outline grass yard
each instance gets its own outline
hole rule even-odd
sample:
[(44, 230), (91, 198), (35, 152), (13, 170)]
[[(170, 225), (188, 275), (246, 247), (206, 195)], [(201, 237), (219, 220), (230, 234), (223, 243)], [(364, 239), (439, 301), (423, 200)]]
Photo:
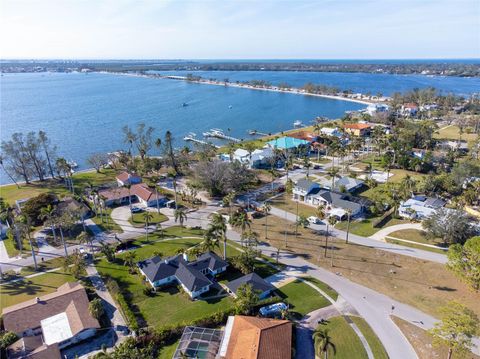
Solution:
[[(0, 197), (2, 197), (11, 205), (15, 205), (15, 200), (34, 197), (42, 193), (51, 192), (60, 197), (66, 196), (71, 194), (60, 180), (56, 179), (49, 179), (42, 182), (37, 181), (30, 184), (20, 184), (20, 189), (15, 185), (0, 186)], [(115, 171), (111, 169), (104, 169), (101, 173), (97, 173), (94, 171), (77, 173), (72, 176), (75, 190), (78, 194), (82, 193), (84, 188), (91, 184), (95, 186), (115, 181)]]
[[(123, 255), (118, 255), (116, 263), (109, 263), (106, 259), (102, 259), (98, 262), (97, 269), (102, 276), (109, 276), (116, 280), (124, 292), (125, 297), (134, 312), (138, 317), (143, 318), (148, 325), (158, 328), (167, 325), (186, 323), (225, 308), (232, 305), (232, 300), (227, 297), (206, 301), (192, 301), (185, 296), (178, 292), (177, 287), (170, 287), (163, 290), (159, 290), (154, 297), (146, 296), (143, 292), (145, 286), (139, 274), (133, 275), (129, 273), (128, 268), (123, 265), (121, 259)], [(200, 239), (179, 239), (177, 240), (167, 241), (155, 243), (140, 248), (135, 251), (139, 260), (152, 256), (155, 250), (161, 251), (163, 255), (174, 255), (178, 249), (191, 247), (199, 243)]]
[[(460, 300), (480, 316), (480, 302), (477, 295), (473, 292), (442, 264), (419, 260), (414, 258), (351, 243), (347, 245), (344, 240), (332, 240), (330, 236), (327, 257), (324, 256), (325, 238), (323, 231), (318, 233), (308, 229), (299, 228), (299, 234), (296, 239), (294, 235), (295, 225), (289, 221), (286, 229), (284, 219), (270, 215), (268, 220), (269, 232), (269, 243), (276, 247), (284, 248), (284, 233), (287, 228), (288, 250), (300, 255), (305, 259), (328, 270), (341, 273), (344, 277), (408, 304), (434, 316), (438, 315), (437, 308), (446, 305), (449, 300)], [(252, 230), (262, 233), (264, 229), (264, 218), (253, 219)], [(334, 254), (333, 267), (331, 267), (331, 257), (332, 247)]]
[(179, 344), (179, 340), (176, 341), (170, 344), (165, 345), (161, 348), (160, 353), (157, 359), (169, 359), (173, 358), (173, 356)]
[[(4, 244), (9, 257), (13, 257), (17, 256), (21, 254), (21, 251), (15, 248), (14, 241), (7, 238), (3, 240)], [(29, 241), (25, 239), (22, 240), (23, 250), (23, 255), (31, 255), (31, 247)]]
[(21, 269), (20, 274), (25, 276), (28, 275), (32, 274), (37, 273), (40, 271), (45, 271), (56, 268), (61, 268), (63, 264), (64, 260), (63, 256), (48, 260), (42, 262), (41, 260), (41, 256), (37, 254), (37, 265), (39, 270), (36, 272), (33, 265), (31, 266), (25, 267)]
[(297, 319), (298, 319), (313, 311), (330, 305), (330, 302), (317, 291), (301, 281), (296, 280), (281, 287), (276, 291), (282, 299), (284, 299), (290, 306), (290, 313)]
[[(448, 350), (445, 346), (439, 347), (432, 347), (432, 336), (426, 331), (407, 321), (401, 319), (392, 315), (392, 319), (412, 345), (420, 359), (443, 358), (447, 357)], [(451, 359), (469, 358), (467, 359), (480, 359), (480, 357), (470, 352), (470, 353), (464, 355), (460, 355), (454, 352)]]
[(71, 275), (63, 273), (62, 271), (47, 273), (22, 281), (0, 285), (0, 309), (37, 297), (56, 291), (57, 288), (68, 281), (78, 281), (71, 276)]
[(99, 226), (102, 230), (103, 231), (112, 231), (118, 233), (122, 233), (123, 231), (121, 227), (113, 220), (111, 216), (112, 208), (107, 207), (103, 212), (103, 222), (100, 213), (98, 215), (91, 218), (93, 222)]
[[(460, 131), (458, 126), (451, 125), (441, 129), (436, 133), (434, 134), (434, 138), (440, 139), (451, 140), (459, 140), (460, 138)], [(472, 133), (473, 134), (463, 133), (461, 138), (466, 141), (470, 143), (475, 141), (477, 139), (477, 135)]]
[[(401, 219), (392, 218), (388, 221), (381, 227), (373, 227), (373, 222), (380, 217), (372, 217), (361, 221), (352, 221), (350, 224), (350, 232), (359, 236), (368, 237), (379, 231), (380, 229), (394, 225), (401, 224), (409, 223), (411, 222)], [(341, 222), (337, 222), (335, 228), (346, 231), (347, 229), (348, 223), (346, 220)]]
[(326, 324), (321, 324), (319, 325), (323, 330), (328, 328), (332, 343), (336, 346), (336, 353), (334, 357), (332, 349), (328, 350), (329, 357), (337, 359), (364, 359), (368, 358), (367, 354), (360, 340), (354, 331), (343, 317), (334, 317), (329, 319)]
[[(146, 212), (140, 212), (138, 213), (133, 213), (133, 214), (129, 220), (130, 223), (135, 227), (143, 227), (145, 226), (144, 213), (148, 213)], [(164, 222), (168, 220), (168, 218), (166, 215), (152, 211), (147, 212), (152, 215), (152, 219), (148, 220), (150, 225)]]
[(303, 279), (309, 282), (310, 282), (322, 290), (328, 295), (335, 301), (336, 301), (338, 297), (338, 293), (332, 288), (325, 283), (315, 278), (311, 277), (304, 277)]
[(355, 316), (348, 317), (355, 323), (365, 337), (373, 353), (375, 359), (388, 359), (388, 355), (385, 350), (382, 343), (374, 332), (368, 324), (363, 318)]
[[(429, 239), (427, 236), (425, 231), (414, 229), (407, 229), (393, 232), (386, 237), (387, 242), (430, 251), (438, 253), (446, 254), (446, 250), (442, 249), (443, 243), (440, 239)], [(420, 244), (417, 244), (395, 240), (395, 238), (408, 240), (416, 242)], [(439, 248), (434, 248), (427, 246), (421, 244), (425, 244), (434, 245)]]
[[(297, 209), (297, 203), (298, 202), (291, 200), (291, 195), (287, 194), (288, 193), (283, 193), (282, 195), (275, 198), (268, 202), (273, 206), (292, 213), (296, 213)], [(308, 217), (316, 215), (316, 210), (314, 207), (310, 206), (300, 203), (298, 203), (298, 211), (299, 215), (303, 215)], [(265, 233), (264, 232), (259, 233)]]

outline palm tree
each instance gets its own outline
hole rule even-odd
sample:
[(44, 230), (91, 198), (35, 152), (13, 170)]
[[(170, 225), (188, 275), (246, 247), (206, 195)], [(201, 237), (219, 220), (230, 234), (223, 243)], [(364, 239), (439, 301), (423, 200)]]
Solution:
[(315, 343), (316, 354), (319, 356), (323, 353), (324, 359), (328, 359), (328, 351), (329, 349), (333, 350), (334, 356), (336, 355), (336, 345), (332, 342), (331, 338), (328, 334), (328, 329), (324, 329), (319, 327), (313, 332), (312, 338)]
[[(327, 230), (327, 238), (325, 251), (328, 245), (328, 234), (329, 236), (328, 230), (328, 226), (329, 224), (332, 228), (336, 223), (337, 222), (336, 218), (334, 216), (330, 216), (328, 219)], [(333, 247), (332, 245), (330, 246), (331, 252), (331, 266), (333, 266)]]
[(202, 250), (206, 252), (208, 251), (212, 251), (212, 252), (216, 249), (214, 248), (219, 248), (219, 239), (217, 238), (215, 228), (211, 225), (205, 232), (204, 236), (204, 240), (201, 243)]
[(38, 269), (35, 250), (34, 249), (31, 236), (32, 227), (30, 218), (26, 217), (23, 217), (23, 223), (21, 223), (20, 232), (21, 230), (21, 236), (27, 239), (28, 239), (31, 248), (32, 258), (33, 258), (35, 271), (39, 270)]
[(215, 213), (212, 215), (211, 222), (211, 226), (213, 226), (217, 232), (219, 232), (223, 241), (223, 255), (225, 261), (227, 257), (226, 251), (227, 241), (226, 233), (227, 229), (226, 220), (220, 213)]
[(55, 241), (56, 241), (56, 236), (54, 223), (55, 213), (55, 207), (54, 207), (50, 204), (46, 206), (48, 207), (42, 207), (40, 211), (40, 219), (43, 220), (50, 225), (51, 230)]
[(148, 211), (147, 211), (143, 213), (143, 217), (145, 224), (145, 229), (146, 239), (148, 242), (148, 227), (151, 220), (153, 219), (153, 215)]
[(328, 173), (332, 178), (332, 182), (331, 187), (332, 192), (334, 190), (334, 186), (335, 180), (338, 175), (340, 171), (338, 168), (332, 167), (328, 170), (327, 174)]
[(128, 266), (129, 268), (130, 273), (132, 273), (135, 271), (136, 259), (136, 253), (133, 251), (127, 251), (127, 252), (124, 257), (124, 266)]
[[(132, 211), (131, 194), (131, 185), (130, 183), (127, 183), (123, 185), (128, 189), (129, 195), (129, 206), (131, 215), (132, 215)], [(102, 218), (102, 223), (103, 221), (103, 216)]]
[(243, 239), (245, 230), (251, 226), (251, 221), (247, 213), (243, 210), (239, 210), (230, 217), (230, 224), (235, 227), (240, 228), (241, 228), (241, 243), (243, 247)]
[(258, 235), (256, 232), (249, 229), (249, 230), (244, 233), (243, 235), (243, 239), (247, 247), (251, 247), (253, 245), (257, 245), (258, 243)]
[(65, 215), (60, 215), (62, 216), (57, 216), (55, 220), (57, 225), (59, 229), (61, 238), (65, 253), (65, 257), (68, 257), (68, 253), (66, 243), (64, 236), (63, 229), (64, 226), (67, 225), (67, 219)]
[(271, 210), (271, 206), (267, 201), (263, 204), (262, 209), (263, 210), (265, 217), (265, 239), (269, 238), (268, 237), (268, 233), (267, 220), (269, 214)]
[(348, 244), (349, 234), (352, 211), (351, 209), (348, 209), (346, 210), (347, 214), (347, 221), (348, 219), (347, 225), (346, 242), (346, 244)]
[(175, 171), (169, 171), (168, 176), (168, 177), (172, 179), (172, 182), (174, 191), (175, 209), (176, 210), (178, 209), (177, 192), (177, 184), (176, 180), (177, 172)]
[(179, 221), (181, 227), (183, 228), (184, 221), (188, 220), (187, 219), (187, 215), (184, 209), (182, 208), (177, 208), (174, 212), (174, 216), (175, 222)]
[(93, 253), (93, 243), (90, 236), (89, 236), (87, 232), (83, 231), (85, 232), (82, 232), (76, 236), (76, 240), (81, 244), (84, 243), (89, 244), (91, 249), (91, 253)]

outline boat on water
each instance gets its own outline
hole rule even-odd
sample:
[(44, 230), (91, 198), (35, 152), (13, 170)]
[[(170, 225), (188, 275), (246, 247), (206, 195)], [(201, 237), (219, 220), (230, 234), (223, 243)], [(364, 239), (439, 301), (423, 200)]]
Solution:
[(188, 141), (196, 138), (196, 133), (190, 132), (183, 138), (186, 141)]
[(295, 128), (298, 128), (303, 126), (303, 125), (302, 121), (298, 120), (296, 120), (293, 124)]
[(212, 128), (214, 129), (210, 129), (210, 131), (203, 132), (203, 136), (206, 137), (225, 137), (223, 130), (216, 128)]
[(229, 105), (228, 108), (231, 109), (234, 107), (231, 105)]
[(78, 165), (75, 161), (71, 160), (67, 161), (67, 164), (73, 169), (78, 167)]
[(182, 107), (187, 107), (188, 105), (188, 103), (184, 102), (182, 105)]

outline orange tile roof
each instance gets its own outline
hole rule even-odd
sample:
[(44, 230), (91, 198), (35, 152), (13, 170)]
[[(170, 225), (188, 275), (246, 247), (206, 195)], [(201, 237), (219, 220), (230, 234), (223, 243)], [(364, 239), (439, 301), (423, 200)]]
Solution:
[(273, 319), (244, 316), (235, 316), (225, 359), (268, 359), (272, 358), (279, 359), (291, 359), (292, 334), (292, 323), (286, 320), (277, 320)]
[(373, 125), (362, 123), (348, 123), (343, 126), (344, 128), (353, 129), (359, 129), (359, 130), (371, 128), (372, 126)]
[(128, 179), (132, 177), (136, 178), (140, 178), (140, 176), (134, 173), (131, 173), (131, 174), (125, 171), (120, 173), (115, 177), (119, 180), (123, 182), (127, 181)]
[(136, 184), (131, 187), (131, 193), (144, 200), (145, 201), (149, 201), (155, 194), (156, 193), (152, 190), (146, 185), (142, 183), (138, 184)]

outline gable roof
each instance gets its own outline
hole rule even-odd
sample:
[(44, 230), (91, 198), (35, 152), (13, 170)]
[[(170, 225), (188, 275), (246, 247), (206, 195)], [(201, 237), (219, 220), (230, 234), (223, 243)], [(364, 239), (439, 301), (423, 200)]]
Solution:
[(263, 293), (270, 290), (274, 290), (275, 288), (274, 286), (267, 282), (256, 273), (250, 273), (227, 283), (226, 286), (234, 293), (236, 293), (239, 287), (244, 284), (248, 284), (251, 285), (253, 290)]
[(181, 254), (163, 259), (157, 256), (138, 262), (137, 265), (152, 283), (162, 280), (169, 277), (174, 276), (191, 292), (196, 291), (212, 283), (200, 270), (207, 268), (214, 270), (225, 266), (229, 264), (212, 252), (207, 252), (199, 256), (198, 260), (188, 263)]
[(129, 191), (126, 187), (115, 187), (113, 188), (105, 189), (101, 190), (98, 192), (99, 196), (105, 197), (107, 201), (108, 200), (117, 200), (128, 197), (131, 193)]
[(347, 191), (362, 185), (364, 184), (364, 181), (354, 178), (345, 176), (339, 179), (335, 182), (335, 188), (339, 190), (341, 186), (346, 186), (344, 187), (348, 190)]
[(326, 202), (336, 207), (337, 207), (354, 212), (361, 210), (362, 206), (361, 204), (351, 200), (348, 200), (346, 195), (334, 191), (326, 190), (319, 190), (318, 192), (312, 195), (323, 198)]
[(29, 329), (37, 328), (41, 326), (41, 321), (61, 313), (66, 313), (68, 321), (72, 334), (75, 335), (81, 331), (88, 328), (100, 328), (99, 324), (97, 320), (91, 316), (88, 308), (89, 304), (89, 300), (84, 287), (78, 283), (68, 282), (58, 288), (56, 292), (37, 298), (26, 301), (3, 309), (2, 314), (5, 329), (17, 333), (21, 333)]
[(296, 182), (295, 187), (299, 188), (304, 191), (307, 191), (313, 187), (319, 187), (319, 184), (315, 182), (311, 181), (307, 179), (300, 179)]
[[(139, 183), (131, 186), (131, 194), (136, 196), (141, 199), (147, 202), (151, 200), (156, 199), (156, 194), (154, 190), (150, 189), (147, 185), (143, 183)], [(158, 194), (158, 199), (166, 199), (166, 197), (162, 195)]]
[(278, 320), (267, 318), (263, 318), (243, 316), (235, 316), (228, 343), (227, 352), (225, 358), (258, 359), (290, 359), (292, 355), (291, 351), (292, 345), (292, 323), (286, 320)]
[(204, 253), (197, 257), (196, 261), (194, 261), (188, 265), (198, 270), (201, 270), (207, 268), (212, 271), (222, 268), (229, 264), (225, 261), (215, 253), (210, 251)]
[(136, 179), (140, 179), (141, 181), (141, 177), (138, 175), (134, 173), (129, 173), (125, 171), (124, 171), (120, 173), (116, 176), (116, 179), (122, 182), (126, 182), (128, 180), (132, 178)]
[(32, 336), (24, 337), (18, 340), (12, 344), (7, 348), (7, 357), (10, 359), (19, 359), (23, 358), (34, 359), (48, 359), (61, 358), (60, 350), (59, 349), (58, 344), (48, 345), (44, 344), (41, 335)]

